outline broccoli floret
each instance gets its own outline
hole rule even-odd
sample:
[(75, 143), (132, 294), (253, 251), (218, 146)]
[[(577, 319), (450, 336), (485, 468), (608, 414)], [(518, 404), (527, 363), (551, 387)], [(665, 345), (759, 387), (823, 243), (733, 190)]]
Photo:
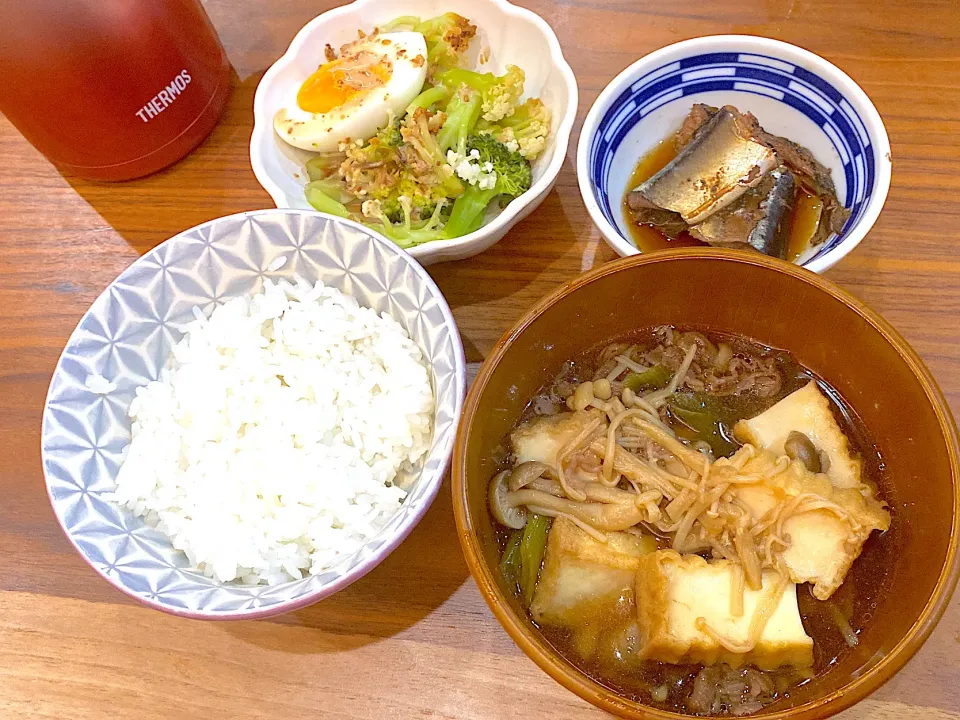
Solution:
[(481, 94), (467, 88), (455, 93), (446, 108), (447, 117), (437, 136), (437, 142), (443, 152), (453, 149), (460, 155), (465, 154), (466, 139), (472, 134), (480, 116), (482, 99)]
[(488, 128), (495, 137), (509, 147), (516, 143), (516, 148), (527, 160), (533, 160), (544, 150), (549, 133), (551, 118), (549, 110), (540, 99), (529, 99), (517, 108), (513, 113)]
[(436, 142), (436, 126), (442, 119), (442, 114), (434, 114), (418, 107), (412, 114), (392, 123), (364, 144), (344, 143), (342, 161), (331, 179), (340, 183), (335, 192), (324, 192), (330, 197), (343, 203), (355, 201), (380, 200), (383, 212), (393, 221), (398, 221), (403, 217), (398, 198), (403, 195), (411, 199), (413, 220), (417, 222), (432, 215), (438, 201), (458, 195), (463, 191), (463, 185), (450, 168)]
[(399, 197), (409, 197), (411, 201), (411, 214), (414, 222), (429, 218), (433, 213), (438, 202), (445, 202), (446, 198), (441, 189), (436, 186), (425, 186), (406, 173), (401, 173), (398, 184), (384, 204), (385, 212), (395, 223), (403, 218), (399, 201)]
[(460, 68), (445, 70), (437, 75), (437, 80), (449, 87), (457, 88), (464, 85), (482, 94), (482, 118), (490, 123), (497, 122), (512, 114), (523, 93), (525, 76), (523, 70), (513, 65), (508, 65), (506, 73), (501, 76), (496, 76), (491, 73), (480, 73)]
[[(482, 188), (471, 184), (454, 200), (447, 222), (443, 222), (447, 202), (446, 198), (435, 198), (413, 189), (414, 195), (400, 194), (385, 200), (367, 200), (362, 207), (368, 224), (402, 247), (408, 247), (436, 240), (460, 237), (476, 230), (482, 225), (486, 208), (496, 198), (513, 199), (529, 189), (533, 180), (529, 162), (518, 153), (511, 150), (490, 135), (474, 135), (467, 138), (465, 145), (466, 152), (472, 155), (475, 150), (480, 164), (493, 166), (497, 178), (495, 186)], [(422, 220), (433, 202), (433, 209), (428, 220)]]
[(400, 222), (402, 219), (402, 210), (398, 196), (389, 196), (388, 198), (368, 200), (363, 203), (363, 208), (372, 207), (367, 203), (379, 203), (379, 207), (387, 218), (392, 222)]
[(342, 152), (340, 156), (342, 160), (335, 170), (342, 176), (348, 175), (353, 171), (371, 166), (381, 166), (394, 160), (397, 153), (397, 149), (403, 142), (401, 131), (402, 124), (400, 118), (392, 121), (366, 142), (359, 144), (352, 142), (341, 143)]
[(450, 95), (450, 91), (442, 85), (437, 85), (423, 90), (406, 108), (405, 114), (411, 114), (415, 112), (417, 108), (429, 109), (433, 106), (448, 101)]
[(463, 186), (446, 163), (444, 153), (438, 144), (436, 136), (430, 132), (428, 112), (421, 108), (405, 118), (401, 131), (404, 143), (414, 150), (416, 163), (409, 163), (411, 172), (416, 173), (421, 179), (429, 173), (436, 175), (430, 183), (442, 197), (453, 197), (462, 192)]
[(468, 153), (475, 150), (479, 153), (479, 160), (480, 164), (490, 163), (497, 175), (497, 184), (494, 189), (497, 195), (503, 195), (511, 199), (517, 197), (530, 188), (532, 181), (532, 172), (530, 164), (519, 152), (511, 151), (506, 145), (490, 135), (473, 135), (467, 139), (466, 148)]
[(383, 147), (396, 148), (403, 142), (400, 130), (402, 123), (402, 118), (396, 118), (389, 124), (378, 132), (376, 136)]
[(518, 153), (514, 152), (490, 135), (473, 135), (467, 139), (466, 150), (468, 154), (477, 151), (479, 165), (484, 166), (489, 163), (496, 174), (497, 179), (493, 188), (470, 184), (454, 202), (449, 219), (444, 229), (448, 237), (458, 237), (476, 229), (481, 225), (486, 208), (498, 196), (508, 201), (520, 195), (531, 187), (532, 181), (532, 172), (529, 162)]
[(387, 215), (381, 202), (377, 200), (363, 202), (362, 211), (365, 217), (374, 222), (367, 222), (367, 225), (377, 230), (399, 246), (405, 248), (431, 241), (447, 238), (442, 220), (442, 212), (446, 201), (437, 203), (431, 216), (426, 221), (418, 222), (413, 219), (413, 202), (410, 197), (403, 195), (396, 198), (401, 211), (401, 218), (393, 219)]

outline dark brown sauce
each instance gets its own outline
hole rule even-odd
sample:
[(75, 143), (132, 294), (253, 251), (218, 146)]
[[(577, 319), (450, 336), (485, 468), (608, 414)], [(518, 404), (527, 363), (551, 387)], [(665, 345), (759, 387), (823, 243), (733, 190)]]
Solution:
[[(799, 609), (805, 630), (814, 640), (814, 679), (830, 671), (851, 649), (838, 626), (835, 614), (838, 610), (858, 636), (869, 622), (895, 571), (900, 545), (900, 526), (895, 509), (897, 503), (892, 487), (885, 477), (882, 457), (861, 420), (830, 385), (796, 362), (789, 353), (765, 346), (742, 336), (711, 332), (702, 328), (686, 327), (682, 330), (701, 330), (713, 343), (728, 342), (735, 351), (774, 357), (785, 379), (780, 391), (774, 398), (758, 399), (754, 407), (747, 403), (744, 417), (753, 417), (813, 379), (832, 401), (834, 413), (852, 448), (863, 458), (863, 480), (877, 489), (878, 495), (889, 503), (892, 516), (891, 528), (883, 534), (874, 533), (865, 543), (862, 554), (854, 563), (845, 581), (829, 601), (823, 602), (814, 598), (808, 584), (797, 587)], [(598, 683), (621, 696), (658, 709), (689, 714), (686, 703), (701, 665), (673, 665), (650, 661), (629, 665), (594, 660), (584, 661), (577, 651), (573, 633), (567, 628), (540, 625), (530, 619), (560, 655)], [(613, 341), (654, 345), (652, 328), (629, 333), (586, 351), (566, 363), (559, 375), (545, 385), (526, 407), (517, 425), (538, 415), (549, 414), (563, 409), (554, 388), (560, 382), (578, 382), (593, 378), (599, 353)], [(791, 692), (814, 680), (791, 667), (763, 673), (775, 684), (776, 694), (764, 709), (789, 707)], [(498, 454), (503, 469), (510, 467), (509, 438), (505, 438)], [(652, 691), (667, 686), (667, 699), (661, 703), (653, 699)], [(503, 549), (508, 535), (504, 528), (497, 526), (497, 536)]]
[(824, 202), (818, 197), (810, 193), (802, 187), (797, 190), (794, 207), (790, 219), (790, 232), (787, 249), (787, 261), (794, 262), (810, 247), (810, 242), (817, 230), (819, 223)]
[[(673, 160), (677, 154), (672, 135), (656, 144), (653, 149), (639, 159), (627, 185), (622, 201), (624, 216), (629, 219), (632, 215), (627, 203), (627, 196), (631, 190), (657, 173)], [(629, 221), (628, 226), (633, 242), (642, 252), (689, 247), (707, 246), (706, 244), (696, 239), (687, 233), (683, 233), (676, 239), (670, 238), (652, 225), (642, 225)]]
[[(639, 159), (628, 181), (621, 203), (632, 241), (643, 253), (685, 247), (707, 247), (708, 245), (685, 232), (675, 239), (670, 238), (652, 225), (635, 223), (631, 219), (632, 213), (626, 201), (630, 191), (660, 171), (676, 157), (677, 153), (672, 135), (657, 143), (653, 149)], [(794, 263), (807, 250), (817, 229), (823, 204), (821, 199), (801, 187), (797, 190), (794, 207), (790, 216), (790, 232), (787, 247), (787, 260)]]

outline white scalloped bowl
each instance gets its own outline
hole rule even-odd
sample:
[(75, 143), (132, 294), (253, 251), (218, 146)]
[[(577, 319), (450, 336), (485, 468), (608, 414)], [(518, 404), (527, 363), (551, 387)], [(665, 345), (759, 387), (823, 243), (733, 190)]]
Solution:
[(557, 37), (547, 23), (535, 13), (502, 0), (406, 0), (398, 3), (379, 0), (360, 0), (317, 16), (300, 30), (283, 56), (266, 71), (257, 89), (254, 104), (254, 127), (250, 144), (251, 163), (256, 177), (278, 207), (312, 209), (304, 198), (303, 187), (308, 181), (303, 166), (312, 153), (291, 147), (275, 135), (272, 119), (278, 107), (323, 61), (326, 42), (336, 47), (356, 38), (358, 28), (367, 31), (400, 15), (431, 17), (452, 11), (465, 16), (479, 28), (470, 49), (468, 67), (478, 67), (476, 59), (482, 49), (489, 49), (489, 59), (481, 69), (500, 74), (508, 63), (516, 65), (526, 72), (525, 94), (542, 99), (552, 113), (552, 126), (546, 150), (533, 164), (533, 187), (502, 210), (491, 208), (481, 229), (456, 239), (430, 242), (407, 250), (423, 265), (471, 257), (489, 248), (540, 204), (553, 187), (564, 160), (578, 105), (578, 91), (574, 73), (564, 58)]
[[(252, 619), (299, 609), (339, 591), (371, 570), (398, 546), (429, 509), (446, 473), (465, 390), (465, 368), (461, 341), (448, 304), (426, 271), (398, 247), (359, 224), (312, 211), (273, 208), (218, 218), (176, 235), (134, 262), (98, 297), (70, 337), (51, 379), (42, 420), (41, 457), (51, 505), (64, 533), (87, 563), (114, 587), (148, 606), (194, 619)], [(313, 283), (320, 280), (401, 323), (423, 352), (431, 371), (435, 405), (430, 451), (413, 474), (413, 483), (399, 510), (374, 537), (336, 566), (303, 579), (270, 586), (218, 582), (191, 568), (186, 555), (173, 547), (169, 538), (109, 500), (132, 428), (127, 412), (137, 387), (156, 379), (197, 306), (209, 316), (214, 306), (230, 298), (260, 291), (264, 278), (291, 280), (296, 273)], [(104, 376), (115, 388), (98, 395), (84, 384), (91, 373)]]
[(621, 256), (641, 253), (630, 238), (630, 221), (620, 202), (638, 158), (679, 127), (695, 102), (718, 106), (729, 104), (754, 114), (766, 130), (792, 139), (807, 147), (831, 171), (840, 202), (852, 213), (841, 232), (806, 250), (795, 263), (820, 274), (835, 264), (859, 244), (879, 216), (890, 187), (892, 164), (888, 137), (879, 113), (864, 91), (838, 67), (809, 51), (781, 41), (752, 36), (726, 35), (701, 37), (668, 45), (635, 61), (608, 84), (591, 107), (582, 125), (577, 154), (577, 172), (581, 193), (590, 216), (610, 246)]

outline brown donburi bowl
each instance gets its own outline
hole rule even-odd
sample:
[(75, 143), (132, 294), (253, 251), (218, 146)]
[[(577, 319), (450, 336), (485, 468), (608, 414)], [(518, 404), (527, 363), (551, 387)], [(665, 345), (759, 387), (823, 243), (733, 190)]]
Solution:
[(512, 594), (506, 593), (495, 577), (498, 550), (486, 504), (487, 484), (495, 469), (496, 451), (531, 396), (559, 371), (563, 361), (630, 331), (664, 323), (743, 335), (792, 353), (797, 360), (834, 387), (862, 419), (882, 452), (895, 497), (889, 499), (902, 528), (900, 555), (888, 590), (861, 634), (859, 645), (826, 673), (792, 693), (790, 700), (752, 718), (803, 720), (828, 717), (867, 696), (900, 669), (927, 638), (946, 607), (960, 572), (960, 463), (956, 425), (940, 390), (919, 357), (889, 324), (838, 286), (804, 269), (768, 257), (705, 248), (623, 258), (576, 279), (540, 302), (500, 340), (482, 367), (468, 395), (453, 455), (453, 500), (460, 539), (469, 567), (489, 607), (516, 643), (545, 671), (574, 693), (604, 709), (630, 719), (681, 718), (620, 697), (567, 663), (534, 627)]

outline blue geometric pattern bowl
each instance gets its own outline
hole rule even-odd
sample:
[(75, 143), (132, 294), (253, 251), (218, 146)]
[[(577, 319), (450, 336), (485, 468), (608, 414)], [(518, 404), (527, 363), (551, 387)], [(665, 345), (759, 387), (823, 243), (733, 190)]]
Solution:
[(626, 69), (603, 90), (586, 118), (579, 142), (577, 164), (581, 191), (593, 219), (613, 248), (622, 256), (639, 252), (630, 240), (621, 202), (637, 160), (679, 127), (694, 102), (718, 106), (729, 104), (753, 113), (767, 131), (790, 138), (809, 148), (820, 161), (831, 169), (840, 202), (852, 212), (842, 232), (807, 250), (797, 262), (816, 272), (826, 270), (857, 245), (878, 216), (889, 189), (891, 169), (889, 142), (878, 112), (862, 90), (839, 69), (814, 54), (783, 42), (748, 36), (714, 36), (677, 43), (646, 56)]
[[(426, 271), (403, 250), (361, 225), (305, 210), (273, 209), (221, 217), (178, 234), (134, 262), (95, 301), (70, 338), (52, 377), (43, 416), (41, 444), (43, 468), (52, 507), (67, 537), (92, 568), (114, 586), (142, 603), (174, 614), (199, 619), (259, 618), (293, 610), (320, 600), (350, 584), (377, 565), (407, 536), (432, 504), (448, 466), (465, 389), (465, 369), (462, 345), (450, 308)], [(261, 291), (264, 278), (293, 280), (296, 274), (312, 282), (320, 280), (399, 322), (423, 352), (430, 367), (435, 398), (432, 442), (400, 509), (377, 535), (338, 565), (319, 574), (273, 586), (219, 583), (190, 568), (186, 555), (174, 549), (169, 538), (109, 500), (131, 431), (127, 412), (136, 388), (156, 379), (197, 306), (207, 315), (226, 299)], [(101, 393), (86, 385), (90, 375), (100, 375), (111, 385)]]

